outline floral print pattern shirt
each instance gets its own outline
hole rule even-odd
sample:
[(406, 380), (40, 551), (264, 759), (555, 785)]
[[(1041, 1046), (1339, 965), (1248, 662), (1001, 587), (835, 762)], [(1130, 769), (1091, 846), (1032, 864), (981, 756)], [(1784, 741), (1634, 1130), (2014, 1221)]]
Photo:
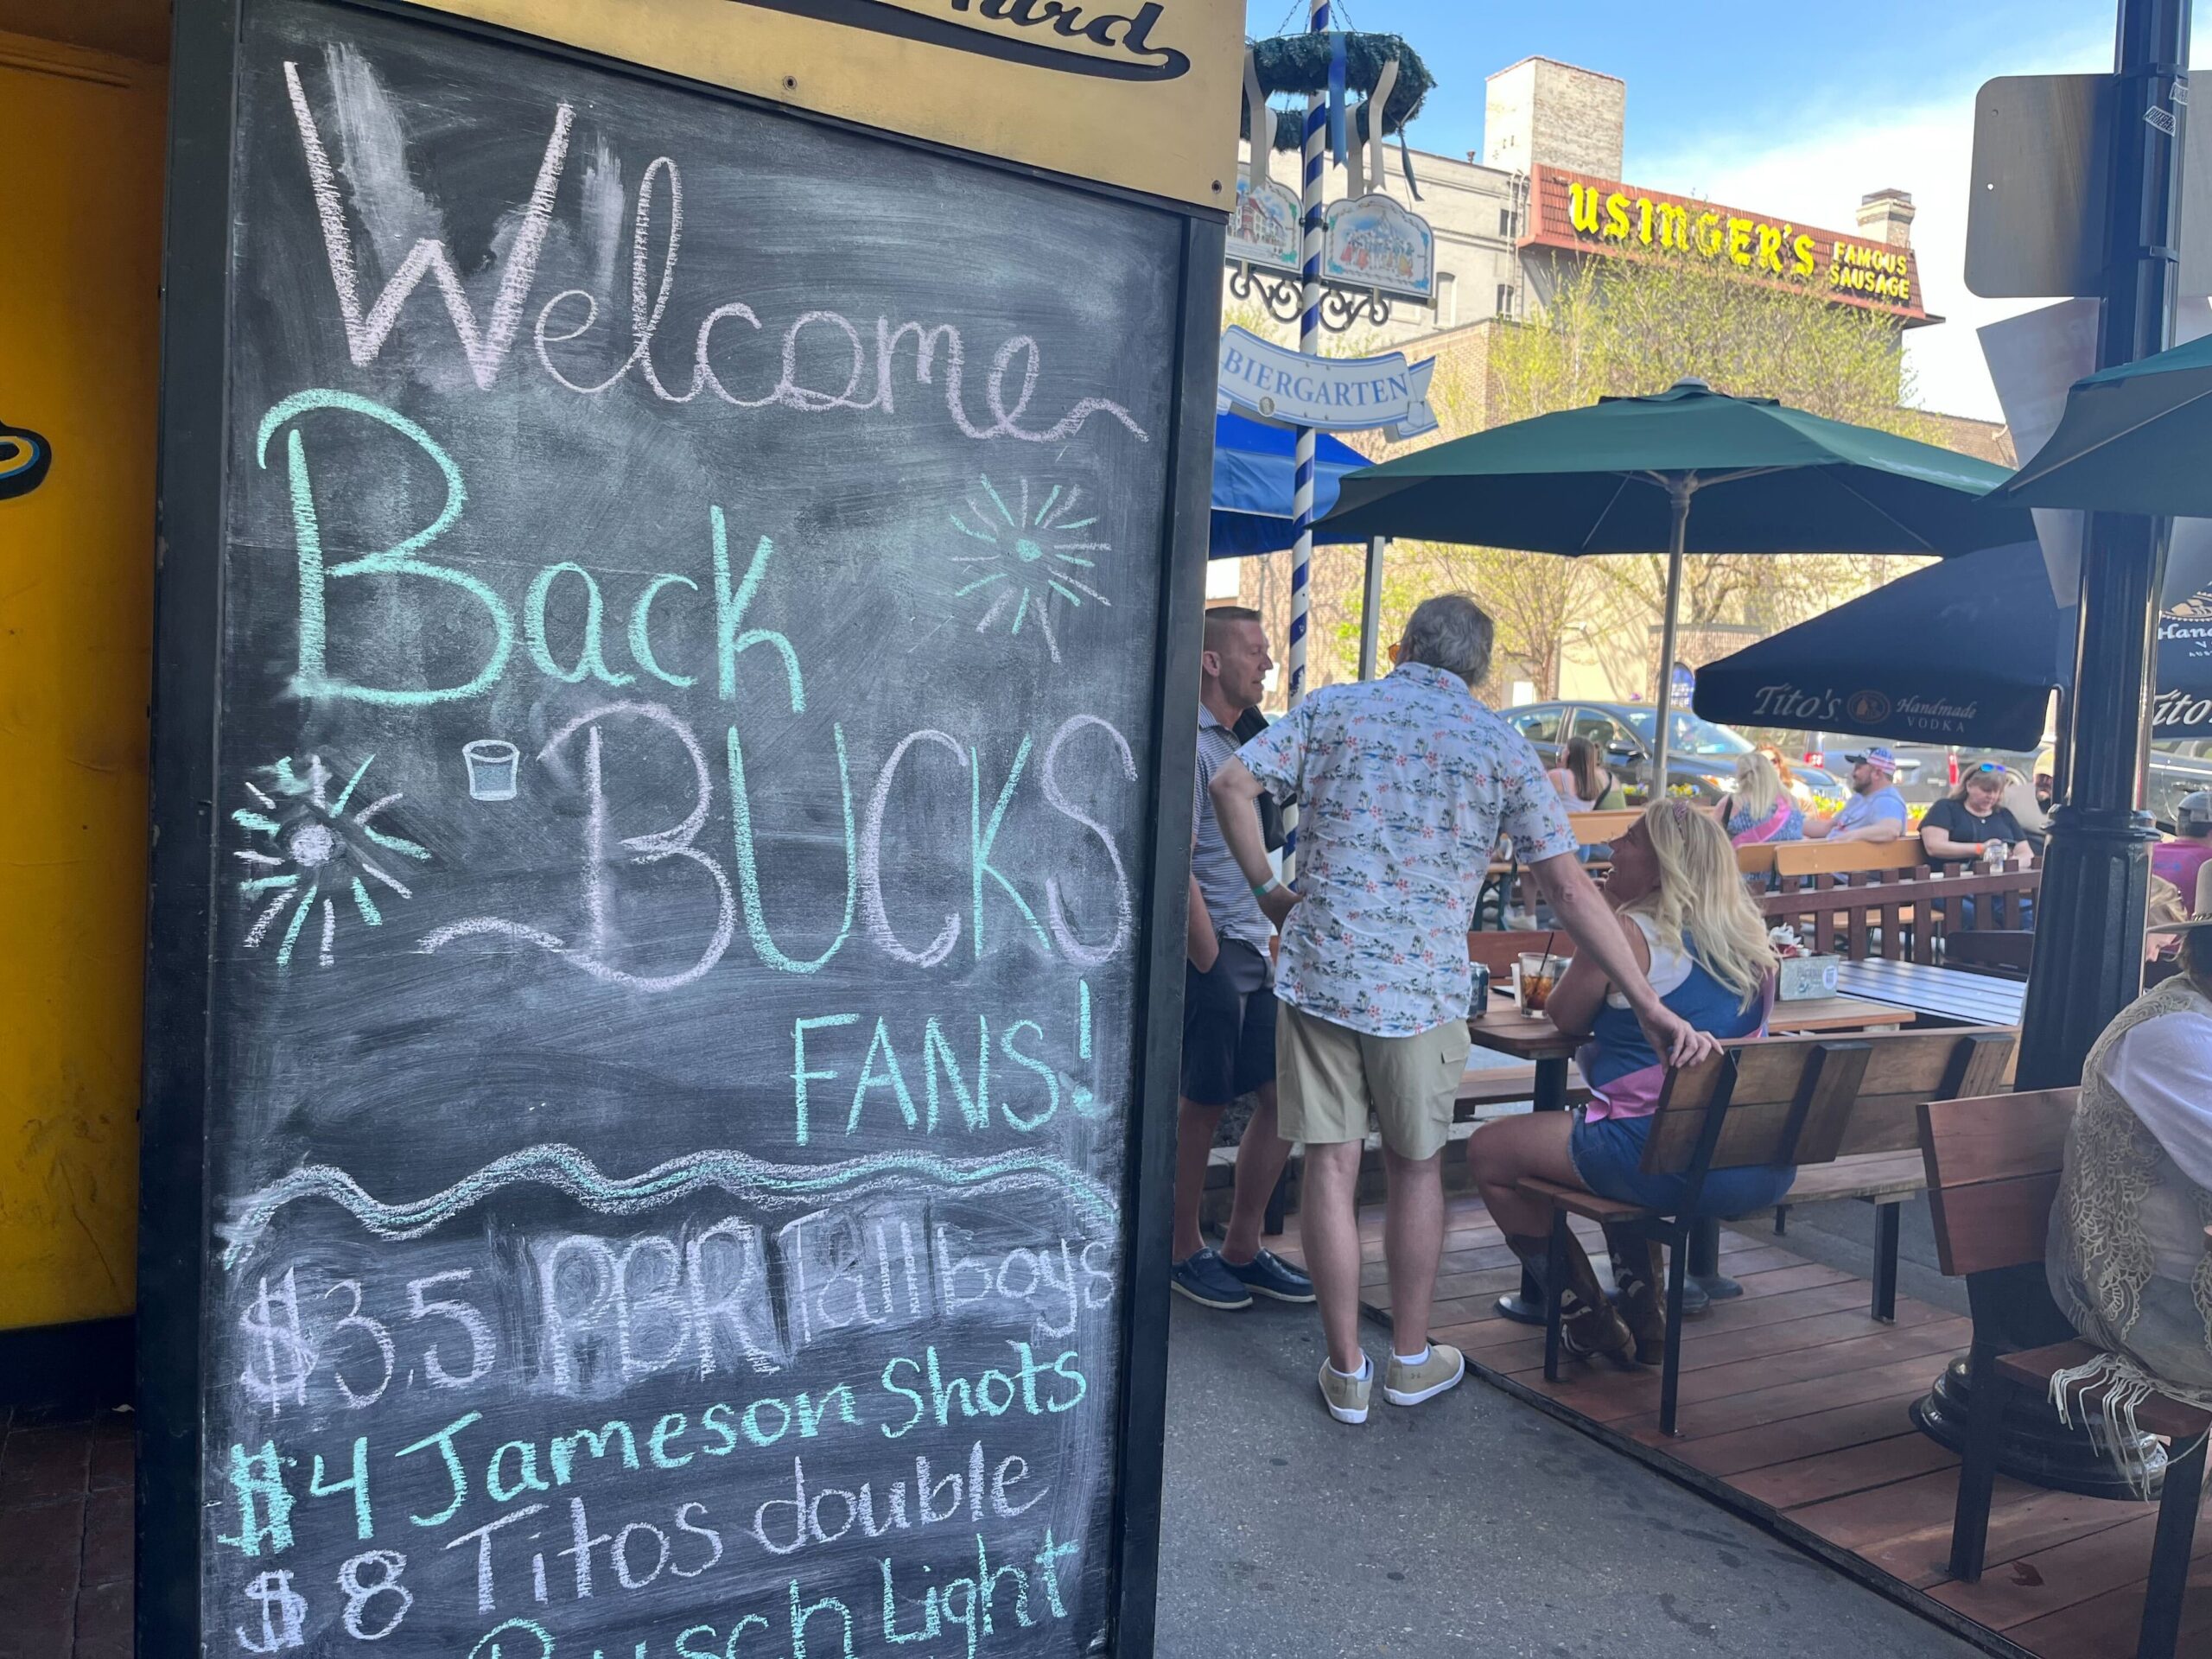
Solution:
[(1426, 664), (1403, 664), (1382, 680), (1323, 688), (1237, 752), (1262, 784), (1300, 801), (1296, 886), (1302, 896), (1284, 928), (1277, 995), (1307, 1014), (1370, 1035), (1409, 1036), (1467, 1015), (1471, 980), (1465, 939), (1501, 829), (1512, 838), (1515, 855), (1525, 864), (1577, 850), (1564, 809), (1531, 745), (1473, 696), (1457, 676)]

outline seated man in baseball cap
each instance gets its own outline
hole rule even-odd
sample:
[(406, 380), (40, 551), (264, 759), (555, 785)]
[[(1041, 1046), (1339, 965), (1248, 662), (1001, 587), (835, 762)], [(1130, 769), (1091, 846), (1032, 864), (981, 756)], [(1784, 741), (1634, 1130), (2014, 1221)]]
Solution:
[(1904, 835), (1910, 823), (1906, 805), (1893, 781), (1898, 766), (1890, 748), (1876, 747), (1845, 755), (1852, 768), (1850, 781), (1853, 797), (1834, 817), (1807, 822), (1805, 835), (1835, 842), (1889, 842)]
[(2172, 883), (2178, 891), (2182, 903), (2193, 913), (2207, 909), (2200, 897), (2200, 874), (2212, 859), (2212, 791), (2199, 790), (2183, 797), (2176, 804), (2176, 834), (2155, 845), (2152, 853), (2152, 874)]

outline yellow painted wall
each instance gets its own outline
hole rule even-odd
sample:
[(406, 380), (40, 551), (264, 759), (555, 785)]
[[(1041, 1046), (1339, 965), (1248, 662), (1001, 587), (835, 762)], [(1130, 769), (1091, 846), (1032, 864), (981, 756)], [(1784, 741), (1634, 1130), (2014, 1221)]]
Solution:
[(0, 33), (0, 420), (41, 431), (54, 445), (52, 470), (39, 490), (0, 505), (0, 1328), (106, 1317), (132, 1311), (156, 404), (165, 73), (146, 64)]

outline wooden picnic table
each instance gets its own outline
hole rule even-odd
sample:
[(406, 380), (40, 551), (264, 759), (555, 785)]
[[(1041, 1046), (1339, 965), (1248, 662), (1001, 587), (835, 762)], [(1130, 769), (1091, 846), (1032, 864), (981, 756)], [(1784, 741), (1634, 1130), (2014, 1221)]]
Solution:
[[(1531, 1098), (1535, 1111), (1566, 1109), (1569, 1062), (1587, 1037), (1564, 1032), (1548, 1016), (1535, 1019), (1521, 1012), (1511, 988), (1492, 986), (1486, 1014), (1468, 1022), (1471, 1045), (1535, 1064)], [(1849, 995), (1776, 1003), (1770, 1029), (1796, 1033), (1873, 1029), (1904, 1026), (1913, 1016), (1911, 1009)], [(1519, 1291), (1500, 1297), (1497, 1308), (1503, 1317), (1529, 1325), (1543, 1323), (1542, 1297), (1531, 1275), (1524, 1271)]]
[(1920, 1014), (1973, 1024), (2002, 1027), (2019, 1025), (2026, 988), (2024, 982), (1961, 969), (1904, 961), (1872, 959), (1838, 963), (1838, 988), (1862, 998), (1889, 1003)]

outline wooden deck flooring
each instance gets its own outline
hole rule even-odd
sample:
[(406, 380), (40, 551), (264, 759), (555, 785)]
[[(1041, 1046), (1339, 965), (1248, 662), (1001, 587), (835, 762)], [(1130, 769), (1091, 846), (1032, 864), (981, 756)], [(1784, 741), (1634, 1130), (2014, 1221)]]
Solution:
[[(1745, 1291), (1689, 1325), (1684, 1344), (1679, 1436), (1669, 1442), (1657, 1430), (1658, 1372), (1567, 1365), (1559, 1384), (1541, 1376), (1542, 1332), (1499, 1319), (1492, 1303), (1518, 1282), (1518, 1266), (1478, 1199), (1452, 1198), (1433, 1334), (1459, 1346), (1492, 1382), (1708, 1491), (1991, 1649), (2049, 1659), (2109, 1659), (2134, 1651), (2155, 1516), (2152, 1507), (2044, 1491), (2000, 1478), (1991, 1520), (1987, 1570), (1979, 1585), (1952, 1583), (1945, 1573), (1958, 1460), (1913, 1428), (1906, 1412), (1970, 1338), (1968, 1321), (1900, 1295), (1894, 1325), (1872, 1320), (1866, 1281), (1736, 1233), (1723, 1233), (1723, 1268)], [(2200, 1527), (2181, 1652), (2212, 1654), (2212, 1524)], [(1378, 1211), (1363, 1216), (1363, 1290), (1371, 1313), (1388, 1313)], [(1586, 1240), (1603, 1274), (1603, 1249), (1592, 1228)]]

